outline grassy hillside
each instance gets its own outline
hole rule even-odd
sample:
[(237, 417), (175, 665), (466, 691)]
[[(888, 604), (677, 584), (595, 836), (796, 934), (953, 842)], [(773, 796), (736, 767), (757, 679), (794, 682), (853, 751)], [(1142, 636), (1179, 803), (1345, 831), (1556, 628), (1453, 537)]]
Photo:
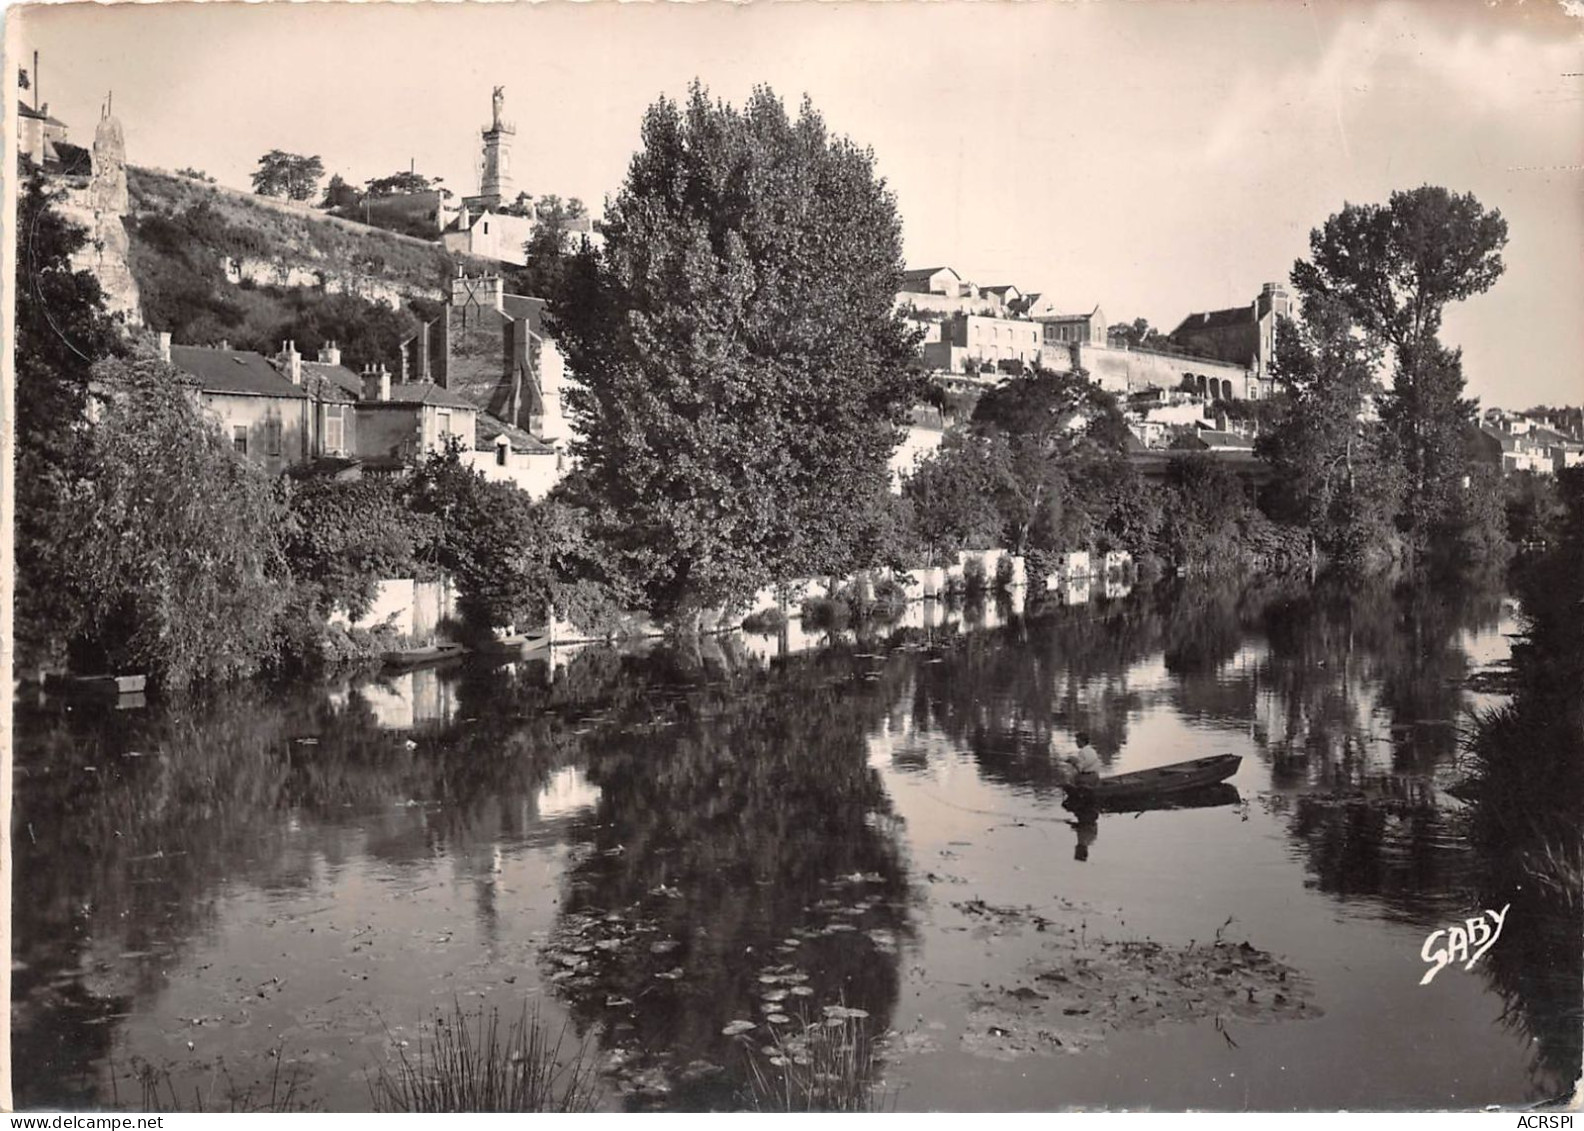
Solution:
[[(445, 281), (461, 267), (471, 273), (499, 268), (485, 262), (451, 255), (437, 244), (331, 217), (307, 207), (255, 196), (188, 178), (140, 168), (128, 168), (130, 267), (141, 294), (145, 323), (153, 329), (169, 331), (177, 343), (213, 344), (226, 339), (233, 347), (272, 352), (288, 337), (309, 354), (331, 338), (342, 345), (344, 363), (356, 367), (370, 361), (395, 366), (398, 343), (417, 328), (419, 318), (433, 317)], [(241, 284), (227, 279), (228, 258), (245, 268)]]

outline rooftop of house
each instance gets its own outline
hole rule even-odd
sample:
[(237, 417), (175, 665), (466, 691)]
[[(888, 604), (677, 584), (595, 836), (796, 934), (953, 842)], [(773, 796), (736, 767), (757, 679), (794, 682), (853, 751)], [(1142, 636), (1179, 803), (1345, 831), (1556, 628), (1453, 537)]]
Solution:
[(537, 334), (544, 334), (544, 313), (547, 303), (544, 299), (507, 293), (502, 296), (502, 311), (513, 319), (527, 322), (530, 330)]
[(934, 275), (942, 271), (951, 271), (954, 276), (960, 277), (955, 270), (948, 267), (937, 266), (935, 267), (908, 269), (904, 270), (902, 277), (905, 282), (924, 282)]
[(280, 374), (266, 358), (255, 352), (204, 347), (172, 345), (170, 349), (170, 360), (173, 365), (196, 379), (201, 390), (210, 393), (308, 399), (309, 393)]
[(1483, 423), (1479, 425), (1478, 431), (1498, 444), (1504, 450), (1513, 450), (1517, 443), (1517, 436), (1504, 428), (1488, 423)]
[(375, 408), (395, 406), (421, 406), (478, 411), (477, 406), (447, 389), (432, 382), (400, 382), (391, 384), (389, 398), (385, 400), (363, 400), (359, 402), (360, 408)]
[(362, 395), (362, 384), (358, 375), (344, 366), (314, 361), (302, 360), (303, 386), (317, 399), (342, 403), (356, 402)]
[(47, 111), (47, 105), (41, 109), (28, 106), (19, 99), (18, 104), (19, 117), (40, 120), (47, 124), (51, 124), (65, 128), (67, 124), (49, 115)]
[(1531, 427), (1530, 434), (1536, 442), (1552, 445), (1562, 445), (1574, 442), (1570, 437), (1559, 431), (1543, 424), (1536, 424)]
[(1185, 317), (1172, 334), (1247, 325), (1255, 320), (1252, 308), (1247, 306), (1192, 313)]
[(1034, 320), (1042, 322), (1075, 321), (1089, 320), (1099, 313), (1100, 308), (1097, 306), (1090, 310), (1074, 313), (1063, 313), (1049, 307), (1030, 315)]
[(556, 453), (556, 449), (533, 436), (527, 432), (484, 412), (479, 412), (475, 428), (475, 449), (480, 450), (494, 450), (500, 437), (506, 438), (512, 451), (519, 454), (552, 455)]

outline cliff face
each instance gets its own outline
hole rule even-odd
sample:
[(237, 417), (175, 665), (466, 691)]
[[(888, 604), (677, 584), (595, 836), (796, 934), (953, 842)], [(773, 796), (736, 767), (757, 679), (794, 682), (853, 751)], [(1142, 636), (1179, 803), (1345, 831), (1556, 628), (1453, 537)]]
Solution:
[(270, 352), (288, 338), (311, 350), (335, 340), (356, 363), (397, 365), (400, 344), (439, 308), (446, 281), (461, 271), (481, 273), (493, 265), (447, 252), (441, 245), (331, 216), (309, 206), (256, 196), (191, 178), (123, 165), (111, 144), (103, 156), (96, 145), (93, 177), (55, 177), (59, 207), (91, 237), (76, 263), (99, 278), (110, 308), (127, 324), (171, 333), (177, 344), (210, 345), (225, 341), (239, 348)]
[(62, 177), (55, 206), (66, 219), (86, 231), (89, 240), (71, 259), (74, 270), (91, 272), (100, 283), (109, 313), (133, 327), (142, 324), (139, 291), (130, 268), (130, 241), (124, 220), (129, 206), (123, 127), (106, 107), (97, 125), (91, 150), (90, 175)]
[(121, 214), (95, 207), (95, 195), (91, 183), (65, 184), (56, 200), (56, 209), (68, 220), (86, 231), (89, 240), (71, 259), (73, 269), (93, 273), (104, 293), (107, 311), (131, 327), (142, 326), (140, 292), (130, 267), (130, 239)]
[[(413, 299), (440, 300), (444, 281), (460, 267), (477, 272), (486, 265), (448, 252), (441, 245), (331, 216), (308, 205), (255, 195), (156, 170), (128, 168), (128, 193), (134, 246), (140, 243), (139, 230), (152, 221), (178, 221), (201, 215), (202, 223), (185, 225), (190, 252), (191, 259), (206, 259), (218, 269), (217, 281), (228, 286), (295, 288), (358, 296), (396, 308)], [(131, 257), (136, 272), (140, 254)]]

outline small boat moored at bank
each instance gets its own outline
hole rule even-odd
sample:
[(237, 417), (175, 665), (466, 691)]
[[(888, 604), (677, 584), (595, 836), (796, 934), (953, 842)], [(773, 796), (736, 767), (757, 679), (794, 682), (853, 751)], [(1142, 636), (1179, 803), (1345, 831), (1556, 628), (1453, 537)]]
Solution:
[(381, 656), (386, 667), (396, 669), (406, 669), (424, 666), (464, 655), (469, 649), (458, 643), (442, 642), (432, 645), (416, 648), (387, 651)]
[(547, 629), (539, 632), (517, 633), (492, 638), (479, 644), (476, 650), (481, 654), (491, 656), (515, 656), (546, 647), (550, 644), (550, 634)]

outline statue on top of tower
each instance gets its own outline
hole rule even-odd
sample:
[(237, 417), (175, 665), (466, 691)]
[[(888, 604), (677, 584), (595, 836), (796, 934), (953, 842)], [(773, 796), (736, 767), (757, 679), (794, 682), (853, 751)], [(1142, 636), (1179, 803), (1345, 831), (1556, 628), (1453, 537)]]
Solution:
[(504, 100), (504, 86), (494, 86), (492, 97), (493, 118), (492, 127), (498, 129), (502, 126), (501, 116)]

